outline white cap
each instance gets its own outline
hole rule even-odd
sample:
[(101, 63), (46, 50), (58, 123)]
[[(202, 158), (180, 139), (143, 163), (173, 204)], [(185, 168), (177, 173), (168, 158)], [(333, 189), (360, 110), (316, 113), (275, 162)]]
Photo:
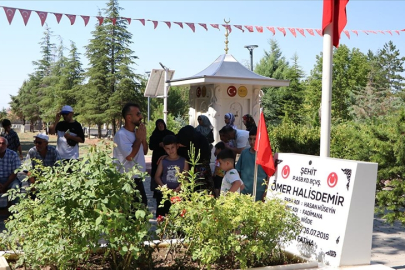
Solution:
[(45, 134), (39, 133), (35, 136), (33, 137), (36, 138), (42, 139), (48, 142), (49, 140), (49, 136)]
[(73, 108), (71, 106), (67, 105), (66, 105), (64, 106), (63, 106), (60, 113), (63, 114), (67, 114), (73, 112)]

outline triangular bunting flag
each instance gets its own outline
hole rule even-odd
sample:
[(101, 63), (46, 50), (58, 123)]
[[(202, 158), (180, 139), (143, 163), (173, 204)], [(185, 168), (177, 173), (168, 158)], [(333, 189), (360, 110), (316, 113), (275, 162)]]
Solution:
[(261, 26), (255, 26), (255, 27), (257, 31), (257, 32), (262, 33), (263, 33), (263, 27)]
[(385, 31), (390, 34), (391, 35), (392, 35), (392, 31), (388, 30)]
[(377, 31), (385, 35), (384, 31), (380, 30)]
[(399, 35), (400, 35), (400, 31), (399, 30), (395, 30), (395, 32)]
[(76, 16), (76, 15), (65, 14), (69, 19), (71, 23), (72, 26), (75, 22)]
[(352, 30), (352, 32), (356, 34), (358, 37), (358, 31), (356, 30)]
[(117, 18), (110, 18), (111, 21), (113, 25), (116, 25), (116, 22)]
[(186, 21), (186, 25), (188, 25), (191, 29), (194, 33), (195, 31), (195, 27), (194, 23), (187, 23)]
[(221, 25), (229, 31), (229, 32), (230, 34), (232, 30), (230, 25), (225, 24)]
[(313, 36), (315, 36), (314, 31), (313, 29), (306, 29), (309, 34)]
[(97, 15), (98, 22), (99, 20), (99, 25), (101, 25), (103, 23), (104, 19), (104, 17), (98, 16)]
[(363, 32), (368, 35), (369, 35), (368, 31), (364, 30), (361, 31)]
[(294, 37), (296, 37), (296, 33), (295, 28), (288, 28), (291, 33), (292, 33)]
[(275, 34), (275, 28), (273, 27), (269, 27), (268, 25), (267, 29), (273, 33), (273, 37)]
[(85, 26), (87, 26), (88, 22), (89, 22), (90, 16), (81, 15), (82, 19), (83, 18)]
[(145, 19), (135, 19), (138, 20), (143, 24), (141, 25), (145, 26)]
[(170, 30), (171, 26), (171, 22), (167, 21), (164, 21), (164, 22), (168, 27)]
[(296, 28), (296, 29), (302, 36), (306, 37), (304, 31), (304, 29), (300, 28)]
[(277, 27), (278, 30), (284, 34), (285, 37), (286, 35), (286, 33), (285, 28), (281, 27)]
[(29, 19), (31, 14), (31, 10), (29, 10), (19, 9), (20, 12), (23, 19), (25, 25), (27, 25)]
[(204, 28), (204, 29), (208, 31), (207, 25), (204, 23), (197, 23)]
[(350, 35), (349, 31), (345, 30), (343, 30), (343, 31), (350, 40)]
[(59, 24), (61, 19), (63, 15), (64, 14), (57, 13), (53, 13), (55, 16), (58, 24)]
[(219, 24), (210, 24), (210, 26), (219, 30), (221, 30), (219, 28)]
[(245, 25), (245, 27), (249, 32), (253, 32), (254, 30), (253, 31), (253, 26), (249, 26)]
[(156, 29), (158, 25), (158, 21), (152, 21), (154, 26), (154, 29)]
[(3, 7), (8, 20), (10, 25), (11, 25), (11, 23), (15, 14), (16, 10), (16, 8)]
[(315, 29), (315, 30), (319, 36), (320, 36), (324, 35), (322, 34), (322, 30), (320, 29)]
[(133, 19), (130, 18), (122, 17), (122, 19), (126, 19), (129, 25), (131, 24), (131, 20)]
[(47, 14), (47, 12), (37, 11), (36, 11), (41, 21), (41, 25), (43, 26), (46, 20), (48, 12)]
[(183, 26), (182, 22), (173, 22), (178, 25), (182, 28), (183, 28)]
[(243, 26), (241, 25), (232, 25), (235, 27), (243, 32), (244, 32)]

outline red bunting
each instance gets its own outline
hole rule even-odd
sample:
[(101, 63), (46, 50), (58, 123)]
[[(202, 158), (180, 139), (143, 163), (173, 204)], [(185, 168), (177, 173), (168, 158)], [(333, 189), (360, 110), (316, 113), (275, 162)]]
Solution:
[(229, 31), (230, 34), (232, 31), (231, 26), (226, 24), (221, 25)]
[(388, 30), (386, 32), (390, 34), (392, 37), (392, 31)]
[(76, 15), (65, 14), (69, 19), (71, 23), (72, 26), (75, 22), (76, 16)]
[(323, 35), (327, 26), (332, 23), (333, 27), (333, 36), (332, 38), (334, 47), (339, 47), (339, 41), (341, 33), (345, 27), (347, 23), (346, 6), (349, 0), (323, 0), (323, 8), (322, 31)]
[(164, 22), (168, 27), (170, 30), (171, 26), (171, 22), (167, 21), (164, 21)]
[(116, 26), (116, 22), (117, 18), (109, 18), (114, 26), (115, 24)]
[(349, 39), (350, 39), (350, 35), (349, 31), (345, 30), (342, 32), (344, 32)]
[(15, 14), (16, 10), (16, 8), (13, 8), (3, 7), (4, 10), (10, 25), (11, 25), (11, 23)]
[(204, 23), (198, 23), (199, 25), (203, 27), (207, 32), (208, 30), (207, 25)]
[(291, 33), (292, 33), (294, 37), (296, 37), (296, 33), (295, 28), (288, 28)]
[(219, 28), (219, 24), (210, 24), (212, 27), (217, 29), (220, 30)]
[(286, 33), (285, 28), (281, 27), (277, 27), (278, 30), (284, 34), (285, 37)]
[(267, 29), (273, 33), (273, 37), (275, 34), (275, 28), (273, 27), (269, 27), (268, 25)]
[(25, 26), (27, 25), (29, 19), (31, 14), (31, 10), (29, 10), (19, 9), (20, 12), (24, 22)]
[(249, 32), (253, 32), (254, 30), (253, 31), (253, 26), (249, 26), (245, 25), (245, 27)]
[(145, 26), (145, 19), (136, 19), (134, 20), (138, 20), (143, 24), (141, 25)]
[(186, 23), (186, 25), (188, 25), (191, 29), (194, 33), (195, 31), (195, 27), (194, 23)]
[(61, 19), (63, 15), (63, 14), (58, 13), (54, 13), (55, 16), (58, 24), (59, 24)]
[(321, 29), (315, 29), (315, 30), (319, 36), (323, 36), (322, 31)]
[(173, 22), (178, 25), (182, 28), (183, 28), (183, 23), (181, 22)]
[(131, 18), (123, 17), (122, 18), (122, 19), (126, 19), (129, 25), (131, 24), (131, 20), (133, 20)]
[(356, 30), (352, 30), (352, 32), (356, 34), (358, 37), (358, 31)]
[(152, 21), (154, 26), (154, 29), (156, 29), (158, 25), (158, 21)]
[(296, 29), (302, 36), (306, 37), (304, 31), (304, 29), (300, 28), (296, 28)]
[(263, 27), (261, 26), (255, 26), (255, 27), (257, 31), (257, 32), (262, 33), (263, 33)]
[(234, 27), (235, 27), (243, 32), (244, 32), (243, 26), (241, 25), (234, 25)]
[(97, 16), (98, 22), (99, 20), (99, 25), (101, 25), (103, 23), (104, 19), (104, 17)]
[[(400, 35), (400, 32), (397, 30), (394, 31), (399, 35)], [(402, 31), (404, 31), (403, 29)]]
[(313, 29), (306, 29), (309, 34), (313, 36), (315, 36), (314, 31)]
[(377, 31), (385, 35), (384, 31), (380, 30)]
[(82, 19), (83, 18), (85, 26), (87, 26), (87, 25), (89, 21), (90, 16), (87, 16), (81, 15)]
[(361, 31), (365, 33), (365, 34), (369, 35), (368, 32), (368, 30), (363, 30)]
[(47, 12), (36, 11), (41, 21), (41, 25), (43, 26), (46, 20), (47, 16)]

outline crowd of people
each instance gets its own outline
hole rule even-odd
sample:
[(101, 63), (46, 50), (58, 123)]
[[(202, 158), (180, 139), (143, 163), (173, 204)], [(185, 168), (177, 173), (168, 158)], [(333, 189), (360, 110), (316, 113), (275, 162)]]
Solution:
[[(228, 192), (241, 192), (245, 194), (253, 194), (253, 184), (255, 157), (254, 145), (256, 137), (257, 128), (252, 116), (248, 114), (242, 117), (246, 130), (238, 129), (235, 125), (235, 116), (231, 113), (224, 114), (224, 127), (218, 132), (221, 141), (213, 147), (214, 137), (214, 128), (206, 115), (198, 115), (198, 126), (186, 125), (176, 134), (167, 129), (166, 123), (162, 119), (158, 119), (154, 130), (148, 140), (142, 113), (138, 104), (132, 103), (126, 103), (122, 110), (122, 116), (124, 124), (114, 137), (115, 146), (113, 150), (113, 155), (119, 171), (126, 172), (137, 166), (141, 172), (146, 172), (145, 156), (149, 149), (153, 151), (151, 165), (151, 189), (158, 204), (157, 215), (164, 215), (168, 213), (170, 206), (170, 201), (165, 199), (158, 187), (165, 185), (176, 192), (181, 190), (177, 172), (188, 172), (190, 165), (190, 151), (193, 146), (198, 162), (194, 169), (198, 176), (198, 189), (204, 189), (208, 190), (217, 197)], [(49, 145), (49, 136), (41, 133), (34, 136), (34, 146), (29, 150), (24, 162), (32, 169), (37, 166), (39, 160), (43, 166), (53, 166), (70, 160), (79, 158), (79, 143), (84, 143), (85, 139), (82, 127), (73, 117), (74, 113), (72, 106), (66, 105), (56, 114), (54, 124), (50, 126), (49, 133), (57, 135), (57, 147)], [(0, 138), (0, 193), (5, 193), (7, 190), (21, 185), (15, 172), (21, 165), (23, 159), (20, 141), (16, 132), (11, 129), (11, 122), (6, 119), (1, 122), (5, 132)], [(256, 200), (264, 200), (268, 177), (259, 165), (257, 181)], [(147, 205), (147, 198), (141, 175), (132, 175), (142, 203)], [(27, 168), (26, 172), (30, 183), (34, 183), (35, 179)], [(216, 158), (214, 171), (211, 170), (211, 159), (213, 153)]]

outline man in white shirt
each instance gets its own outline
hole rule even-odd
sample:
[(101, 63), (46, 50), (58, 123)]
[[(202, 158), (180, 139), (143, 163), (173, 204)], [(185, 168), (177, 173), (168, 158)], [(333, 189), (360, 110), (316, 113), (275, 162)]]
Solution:
[[(146, 128), (142, 120), (143, 118), (138, 105), (134, 103), (127, 103), (122, 110), (122, 116), (125, 121), (125, 125), (114, 135), (114, 142), (116, 145), (113, 150), (113, 157), (116, 158), (119, 163), (118, 167), (121, 172), (130, 170), (136, 165), (140, 166), (139, 170), (145, 173), (146, 169), (145, 155), (148, 150), (148, 146), (146, 138)], [(147, 206), (147, 199), (142, 179), (139, 175), (134, 175), (134, 178), (137, 188), (140, 192), (142, 199), (142, 203)]]
[(229, 140), (233, 140), (236, 142), (235, 143), (234, 147), (230, 146), (227, 146), (227, 148), (232, 150), (233, 151), (235, 155), (241, 153), (245, 148), (250, 147), (248, 139), (249, 137), (249, 132), (245, 130), (234, 129), (233, 127), (229, 126), (224, 126), (220, 131), (220, 133), (223, 133)]

